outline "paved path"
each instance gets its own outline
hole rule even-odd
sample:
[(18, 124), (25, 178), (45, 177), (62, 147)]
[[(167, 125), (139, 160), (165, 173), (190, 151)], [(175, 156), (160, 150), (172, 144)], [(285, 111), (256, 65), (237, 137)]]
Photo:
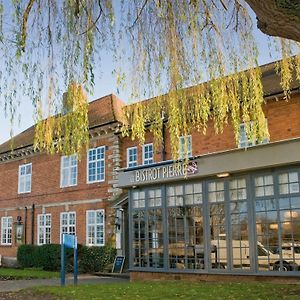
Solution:
[[(18, 291), (22, 289), (38, 286), (60, 286), (60, 279), (33, 279), (31, 280), (16, 280), (0, 281), (0, 292), (11, 292)], [(129, 282), (129, 279), (125, 278), (106, 277), (102, 277), (89, 275), (80, 275), (78, 278), (78, 284), (105, 284), (110, 283)], [(66, 280), (66, 285), (73, 285), (73, 278), (69, 276)]]

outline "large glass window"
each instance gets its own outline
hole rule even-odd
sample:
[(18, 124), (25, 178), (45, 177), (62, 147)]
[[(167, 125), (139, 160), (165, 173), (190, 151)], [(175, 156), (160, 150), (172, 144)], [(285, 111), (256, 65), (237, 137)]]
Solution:
[(74, 155), (68, 156), (62, 156), (61, 159), (61, 187), (65, 187), (77, 185), (77, 156), (75, 153)]
[(168, 248), (169, 268), (174, 269), (202, 269), (205, 267), (204, 258), (204, 247), (203, 224), (202, 195), (202, 183), (194, 183), (192, 184), (169, 186), (167, 187), (168, 235)]
[(51, 242), (51, 214), (39, 214), (38, 217), (38, 245), (46, 244), (50, 244)]
[(32, 164), (30, 163), (28, 164), (26, 164), (19, 166), (19, 174), (18, 189), (18, 193), (26, 193), (31, 192), (32, 171)]
[(106, 147), (102, 146), (97, 148), (89, 149), (88, 154), (88, 163), (87, 161), (88, 167), (88, 183), (91, 183), (104, 181), (105, 177), (105, 148)]
[(103, 208), (98, 210), (89, 210), (86, 212), (87, 240), (87, 245), (92, 246), (103, 246), (105, 243), (105, 237), (104, 233), (105, 231), (104, 212)]
[(171, 271), (183, 269), (188, 271), (205, 269), (205, 272), (224, 272), (228, 273), (243, 272), (261, 274), (268, 272), (300, 272), (300, 199), (299, 176), (300, 168), (291, 170), (274, 170), (268, 173), (242, 175), (238, 177), (232, 176), (222, 179), (205, 181), (187, 180), (181, 183), (161, 185), (150, 188), (133, 189), (131, 193), (131, 220), (133, 228), (132, 247), (132, 267), (155, 269), (159, 268)]
[[(259, 182), (256, 178), (255, 185), (259, 184), (261, 190), (269, 190), (269, 193), (264, 192), (258, 193), (255, 206), (256, 216), (257, 253), (259, 270), (288, 271), (292, 271), (299, 270), (300, 256), (295, 252), (300, 243), (300, 202), (298, 172), (296, 170), (291, 172), (283, 172), (278, 175), (267, 175), (268, 180), (264, 182), (264, 187), (262, 184), (261, 176)], [(272, 191), (271, 184), (277, 179), (278, 183), (278, 195)]]
[(4, 245), (11, 245), (12, 243), (12, 217), (2, 217), (1, 220), (1, 244)]
[(232, 269), (243, 269), (250, 270), (250, 252), (249, 233), (248, 222), (249, 224), (248, 215), (246, 181), (244, 178), (240, 178), (229, 181), (229, 185), (230, 205), (230, 217), (231, 239), (232, 259)]
[(224, 181), (216, 181), (208, 183), (208, 191), (209, 211), (210, 221), (211, 243), (211, 253), (210, 257), (211, 263), (211, 268), (224, 269), (227, 265), (227, 235), (225, 219), (225, 200)]
[(133, 210), (132, 216), (133, 232), (132, 246), (133, 256), (133, 266), (136, 267), (148, 267), (148, 260), (146, 248), (146, 217), (144, 208), (139, 210)]
[(154, 207), (148, 210), (148, 238), (149, 260), (149, 267), (158, 268), (162, 268), (163, 266), (163, 252), (164, 248), (163, 243), (163, 228), (162, 213), (162, 209), (157, 207), (155, 209)]

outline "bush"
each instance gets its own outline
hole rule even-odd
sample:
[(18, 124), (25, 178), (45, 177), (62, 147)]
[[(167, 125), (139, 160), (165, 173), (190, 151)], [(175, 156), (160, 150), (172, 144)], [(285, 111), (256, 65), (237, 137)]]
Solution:
[(19, 263), (21, 267), (26, 268), (36, 267), (37, 247), (33, 245), (22, 245), (18, 247), (17, 256), (18, 263)]
[(88, 247), (84, 246), (82, 249), (82, 253), (80, 257), (79, 266), (79, 270), (84, 273), (91, 272), (96, 272), (103, 271), (106, 265), (107, 265), (113, 262), (116, 254), (116, 249), (113, 248), (109, 246), (97, 247)]
[[(59, 244), (48, 244), (40, 246), (32, 245), (22, 245), (18, 248), (17, 257), (19, 265), (24, 268), (40, 268), (47, 271), (60, 271), (60, 257), (61, 248)], [(78, 245), (78, 260), (79, 264), (78, 269), (82, 273), (103, 271), (106, 265), (112, 263), (116, 254), (116, 250), (110, 246), (96, 247), (90, 247)], [(68, 272), (73, 270), (73, 249), (66, 249), (66, 267)]]

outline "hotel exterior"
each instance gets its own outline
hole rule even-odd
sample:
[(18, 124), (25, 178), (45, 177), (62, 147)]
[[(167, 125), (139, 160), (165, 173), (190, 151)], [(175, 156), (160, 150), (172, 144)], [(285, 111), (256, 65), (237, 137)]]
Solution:
[(79, 243), (90, 246), (100, 246), (110, 242), (115, 243), (118, 253), (126, 257), (126, 267), (130, 272), (132, 279), (168, 279), (215, 280), (238, 276), (245, 279), (261, 276), (299, 280), (300, 270), (300, 101), (299, 82), (292, 81), (290, 101), (284, 101), (279, 77), (274, 70), (274, 63), (262, 67), (265, 103), (263, 107), (270, 135), (270, 139), (258, 144), (256, 140), (248, 140), (245, 131), (245, 124), (240, 124), (240, 139), (237, 146), (231, 125), (226, 125), (222, 134), (215, 135), (212, 121), (209, 121), (206, 136), (194, 129), (190, 135), (178, 138), (179, 148), (188, 150), (189, 160), (187, 166), (180, 160), (173, 162), (171, 155), (170, 137), (165, 126), (163, 146), (154, 149), (153, 137), (147, 131), (144, 145), (120, 134), (122, 123), (121, 109), (124, 103), (112, 94), (89, 103), (90, 148), (80, 161), (74, 156), (49, 155), (35, 152), (32, 147), (34, 127), (30, 128), (14, 138), (14, 151), (10, 146), (10, 141), (0, 146), (0, 253), (3, 262), (7, 257), (15, 257), (18, 245), (29, 244), (59, 243), (61, 232), (77, 234)]
[[(182, 147), (187, 142), (190, 158), (186, 168), (181, 160), (176, 162), (171, 160), (169, 135), (165, 128), (164, 148), (154, 150), (151, 135), (147, 135), (143, 146), (129, 139), (122, 139), (123, 158), (127, 155), (127, 159), (119, 173), (119, 187), (128, 190), (129, 214), (129, 266), (132, 280), (155, 279), (167, 279), (214, 280), (239, 277), (239, 280), (265, 276), (289, 280), (300, 275), (300, 104), (299, 83), (294, 81), (290, 100), (285, 102), (279, 82), (279, 77), (275, 74), (274, 64), (262, 67), (265, 103), (263, 107), (270, 135), (270, 139), (259, 144), (254, 140), (248, 140), (245, 131), (245, 124), (240, 124), (240, 140), (237, 146), (234, 140), (233, 130), (230, 125), (226, 126), (222, 134), (214, 135), (213, 124), (209, 123), (206, 136), (195, 130), (189, 136), (181, 137), (179, 141)], [(145, 147), (152, 149), (151, 155), (146, 156), (150, 163), (144, 164)]]

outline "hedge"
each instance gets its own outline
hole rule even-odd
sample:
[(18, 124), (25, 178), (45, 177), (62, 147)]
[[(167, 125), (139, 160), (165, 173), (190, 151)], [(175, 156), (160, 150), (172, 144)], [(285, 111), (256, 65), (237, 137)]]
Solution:
[[(24, 268), (29, 268), (31, 267), (40, 268), (47, 271), (60, 271), (60, 253), (61, 249), (59, 244), (47, 244), (42, 246), (30, 245), (23, 245), (19, 246), (17, 254), (17, 259), (20, 266)], [(106, 266), (112, 263), (116, 254), (116, 250), (110, 246), (97, 247), (95, 246), (91, 247), (78, 245), (78, 259), (79, 267), (78, 265), (79, 272), (85, 273), (90, 272), (96, 272), (103, 271)], [(67, 271), (73, 271), (73, 249), (66, 249), (67, 267)]]

